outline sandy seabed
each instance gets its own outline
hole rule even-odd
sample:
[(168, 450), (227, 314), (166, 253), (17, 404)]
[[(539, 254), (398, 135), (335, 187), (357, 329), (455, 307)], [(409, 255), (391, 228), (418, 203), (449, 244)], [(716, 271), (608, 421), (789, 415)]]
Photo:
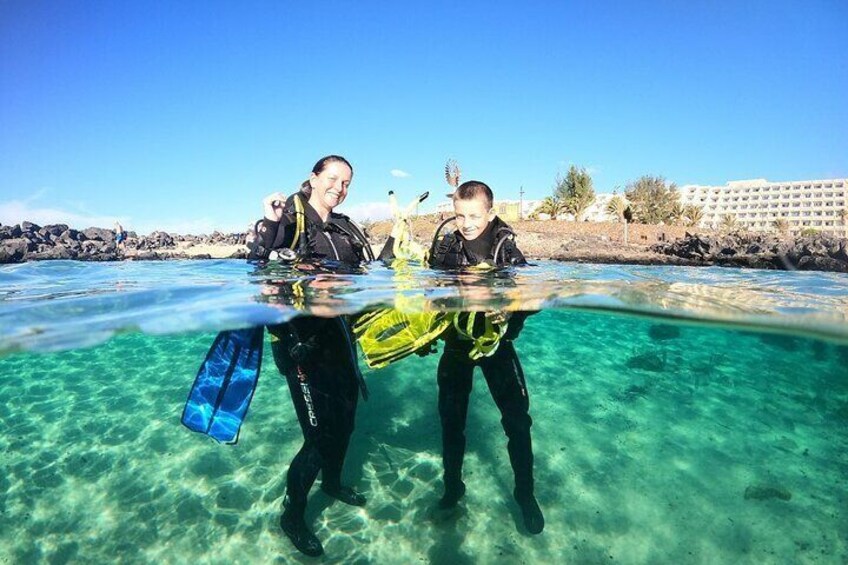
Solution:
[[(482, 378), (477, 378), (469, 412), (465, 478), (469, 491), (455, 513), (434, 512), (442, 487), (435, 376), (438, 355), (409, 358), (385, 370), (366, 373), (373, 398), (361, 404), (344, 476), (370, 498), (365, 508), (347, 507), (314, 490), (307, 516), (325, 545), (327, 563), (845, 563), (848, 559), (848, 400), (848, 347), (791, 336), (773, 336), (712, 328), (660, 325), (648, 320), (596, 314), (546, 311), (530, 318), (517, 344), (531, 392), (537, 495), (548, 522), (542, 536), (527, 535), (512, 496), (512, 476), (498, 414)], [(302, 560), (278, 529), (286, 467), (300, 444), (300, 433), (285, 385), (266, 347), (263, 374), (238, 445), (226, 447), (182, 427), (178, 420), (193, 376), (214, 336), (203, 334), (154, 337), (130, 333), (101, 346), (47, 355), (16, 354), (0, 359), (0, 455), (0, 562), (285, 563)]]

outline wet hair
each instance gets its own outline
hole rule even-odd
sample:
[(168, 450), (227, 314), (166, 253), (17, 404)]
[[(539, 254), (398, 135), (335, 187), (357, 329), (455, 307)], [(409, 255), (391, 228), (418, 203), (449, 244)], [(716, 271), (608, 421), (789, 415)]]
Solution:
[(471, 180), (463, 183), (457, 188), (453, 195), (453, 200), (470, 200), (481, 196), (486, 202), (487, 209), (491, 209), (493, 205), (493, 193), (489, 186), (484, 183), (479, 181)]
[(337, 155), (330, 155), (324, 157), (317, 162), (314, 166), (311, 172), (317, 175), (321, 173), (326, 167), (329, 163), (336, 162), (340, 162), (346, 165), (351, 171), (353, 174), (353, 168), (349, 161), (345, 158), (341, 156)]
[[(344, 164), (351, 170), (351, 174), (353, 174), (353, 167), (347, 159), (338, 155), (328, 155), (318, 160), (312, 169), (312, 174), (319, 175), (326, 168), (329, 163), (335, 162), (339, 162)], [(307, 195), (311, 192), (311, 187), (308, 179), (302, 183), (301, 188)]]

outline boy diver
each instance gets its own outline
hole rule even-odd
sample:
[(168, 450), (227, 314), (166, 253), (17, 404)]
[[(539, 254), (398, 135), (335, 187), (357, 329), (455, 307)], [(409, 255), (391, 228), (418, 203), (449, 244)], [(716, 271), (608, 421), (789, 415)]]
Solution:
[[(466, 443), (465, 426), (474, 368), (479, 365), (502, 417), (501, 421), (508, 440), (507, 448), (515, 479), (514, 496), (521, 510), (525, 526), (531, 534), (538, 534), (544, 529), (544, 517), (534, 495), (533, 458), (530, 430), (529, 399), (522, 369), (513, 342), (521, 330), (528, 313), (517, 312), (510, 317), (504, 312), (486, 313), (486, 321), (477, 316), (477, 322), (509, 322), (493, 353), (483, 356), (473, 353), (475, 342), (453, 325), (443, 335), (445, 347), (438, 365), (438, 406), (442, 429), (444, 481), (445, 492), (438, 504), (439, 509), (453, 509), (467, 490), (461, 476)], [(526, 265), (526, 260), (514, 242), (514, 234), (507, 224), (497, 217), (493, 209), (493, 193), (487, 185), (478, 181), (469, 181), (460, 185), (452, 196), (457, 230), (439, 239), (439, 232), (449, 220), (443, 222), (436, 234), (430, 252), (429, 263), (432, 268), (457, 269), (487, 264), (493, 266)], [(392, 246), (389, 240), (379, 258), (389, 259)]]

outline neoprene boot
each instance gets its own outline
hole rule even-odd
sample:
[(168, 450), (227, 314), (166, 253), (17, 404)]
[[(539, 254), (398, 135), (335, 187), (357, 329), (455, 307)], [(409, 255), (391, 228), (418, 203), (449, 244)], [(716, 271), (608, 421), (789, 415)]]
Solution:
[(514, 492), (514, 496), (521, 510), (524, 524), (529, 533), (534, 534), (538, 534), (542, 532), (545, 524), (542, 512), (532, 492), (520, 492), (516, 489)]
[(280, 519), (280, 525), (282, 530), (296, 548), (302, 553), (308, 556), (317, 557), (324, 553), (322, 544), (315, 534), (309, 529), (304, 520), (305, 507), (301, 505), (292, 503), (287, 495), (284, 501), (284, 511)]
[(350, 487), (344, 486), (328, 486), (322, 482), (321, 490), (329, 496), (345, 504), (353, 506), (364, 506), (367, 501), (365, 496)]
[(445, 480), (445, 492), (438, 504), (439, 509), (445, 510), (454, 508), (458, 502), (464, 495), (466, 491), (466, 487), (463, 481), (459, 480), (453, 481), (449, 481)]

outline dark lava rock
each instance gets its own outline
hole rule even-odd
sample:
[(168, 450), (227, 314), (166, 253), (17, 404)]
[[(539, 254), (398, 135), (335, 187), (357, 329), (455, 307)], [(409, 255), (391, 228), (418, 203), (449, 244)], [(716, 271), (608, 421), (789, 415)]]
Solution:
[(25, 239), (19, 238), (17, 239), (8, 239), (0, 243), (0, 264), (22, 262), (26, 258), (28, 250), (28, 241)]
[(58, 241), (65, 242), (75, 241), (76, 242), (83, 241), (87, 239), (83, 233), (77, 230), (73, 229), (67, 229), (58, 236)]
[(74, 251), (62, 245), (56, 245), (51, 247), (47, 247), (33, 254), (32, 258), (38, 260), (68, 260), (77, 258), (77, 253)]
[(660, 243), (650, 247), (653, 252), (689, 259), (700, 259), (705, 265), (714, 264), (725, 266), (791, 270), (814, 270), (838, 272), (848, 272), (848, 241), (823, 234), (800, 237), (790, 240), (784, 240), (774, 234), (763, 233), (736, 232), (717, 238), (707, 235), (691, 234), (687, 233), (685, 237), (668, 243)]
[(91, 227), (86, 229), (82, 232), (88, 240), (109, 241), (114, 241), (115, 237), (115, 233), (114, 231), (102, 228)]
[[(219, 232), (202, 236), (170, 234), (160, 231), (154, 232), (148, 236), (138, 237), (135, 232), (128, 232), (128, 239), (119, 251), (113, 230), (91, 227), (81, 231), (70, 228), (64, 224), (54, 224), (41, 227), (31, 222), (23, 222), (16, 226), (0, 226), (0, 263), (18, 262), (27, 260), (72, 259), (87, 261), (112, 261), (125, 259), (150, 260), (181, 259), (212, 259), (211, 254), (204, 254), (189, 256), (184, 253), (160, 254), (154, 250), (176, 247), (176, 242), (186, 242), (190, 246), (196, 244), (245, 245), (247, 233), (226, 234)], [(233, 253), (232, 258), (247, 258), (246, 250)]]
[(49, 233), (52, 236), (56, 237), (60, 236), (64, 232), (69, 230), (69, 226), (64, 224), (55, 224), (53, 225), (44, 226), (40, 231)]
[(22, 234), (20, 226), (17, 225), (13, 226), (4, 226), (0, 227), (0, 240), (11, 239), (19, 238)]
[(151, 251), (142, 251), (131, 257), (131, 259), (136, 260), (144, 261), (149, 260), (160, 260), (163, 258), (155, 252)]
[(175, 247), (175, 242), (173, 237), (169, 234), (165, 232), (159, 231), (154, 231), (146, 238), (155, 245), (153, 246), (165, 248)]

